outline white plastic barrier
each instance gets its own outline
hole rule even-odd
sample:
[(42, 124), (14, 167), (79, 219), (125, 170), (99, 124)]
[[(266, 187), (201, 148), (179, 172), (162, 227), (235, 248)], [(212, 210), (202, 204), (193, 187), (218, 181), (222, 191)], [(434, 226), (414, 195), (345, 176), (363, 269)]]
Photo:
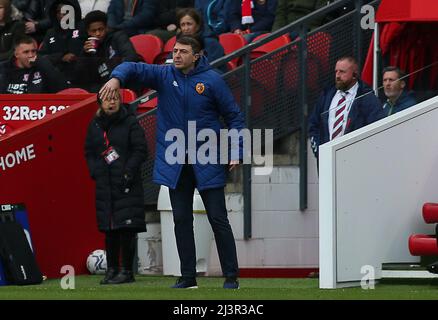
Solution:
[(147, 232), (139, 233), (138, 236), (138, 274), (162, 274), (163, 265), (161, 237), (161, 232), (160, 223), (147, 223)]
[(418, 262), (420, 258), (411, 256), (408, 249), (408, 236), (413, 233), (434, 234), (433, 226), (425, 225), (420, 211), (425, 202), (438, 202), (438, 141), (437, 137), (438, 109), (438, 96), (325, 144), (320, 147), (319, 222), (320, 248), (320, 288), (333, 288), (358, 285), (368, 277), (379, 279), (382, 273), (382, 263)]
[[(173, 215), (170, 200), (168, 188), (162, 185), (159, 194), (157, 207), (160, 212), (163, 260), (163, 274), (168, 275), (181, 276), (180, 269), (180, 261), (177, 250), (174, 229)], [(213, 233), (206, 214), (202, 200), (197, 190), (195, 190), (193, 203), (194, 219), (194, 233), (196, 249), (196, 267), (197, 273), (206, 273), (208, 269), (208, 264), (210, 256), (210, 249), (213, 238)]]

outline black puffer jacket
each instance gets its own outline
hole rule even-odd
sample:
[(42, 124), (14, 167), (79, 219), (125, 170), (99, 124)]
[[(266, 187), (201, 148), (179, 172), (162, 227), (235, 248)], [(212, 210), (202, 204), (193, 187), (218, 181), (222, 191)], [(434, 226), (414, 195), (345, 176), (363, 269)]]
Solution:
[(0, 61), (4, 61), (10, 59), (13, 54), (13, 44), (16, 39), (17, 38), (25, 34), (25, 26), (22, 21), (12, 20), (8, 20), (4, 26), (0, 26)]
[[(99, 231), (105, 232), (111, 230), (127, 229), (137, 232), (144, 232), (146, 228), (145, 222), (143, 185), (140, 173), (141, 164), (147, 159), (147, 146), (144, 131), (133, 114), (129, 114), (125, 106), (121, 106), (119, 112), (109, 117), (99, 110), (97, 115), (91, 122), (88, 129), (85, 145), (85, 155), (91, 177), (96, 181), (96, 210), (98, 227)], [(104, 132), (106, 132), (110, 146), (114, 148), (120, 157), (108, 165), (101, 154), (108, 148), (104, 138)], [(129, 193), (123, 193), (123, 176), (127, 172), (132, 178), (129, 184)]]

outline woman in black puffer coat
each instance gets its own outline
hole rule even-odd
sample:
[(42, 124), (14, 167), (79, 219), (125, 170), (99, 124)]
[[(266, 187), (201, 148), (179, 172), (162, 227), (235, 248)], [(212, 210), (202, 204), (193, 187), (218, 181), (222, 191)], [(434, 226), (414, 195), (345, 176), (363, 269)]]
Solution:
[[(129, 113), (126, 107), (120, 103), (120, 98), (102, 101), (98, 97), (99, 109), (89, 126), (85, 144), (85, 155), (91, 177), (96, 181), (96, 212), (99, 231), (104, 232), (106, 236), (107, 273), (100, 284), (114, 284), (130, 282), (134, 282), (133, 269), (133, 263), (135, 252), (136, 233), (145, 231), (144, 195), (140, 169), (142, 162), (146, 161), (147, 153), (145, 134), (134, 115)], [(122, 257), (121, 269), (119, 267), (119, 256), (120, 252)]]

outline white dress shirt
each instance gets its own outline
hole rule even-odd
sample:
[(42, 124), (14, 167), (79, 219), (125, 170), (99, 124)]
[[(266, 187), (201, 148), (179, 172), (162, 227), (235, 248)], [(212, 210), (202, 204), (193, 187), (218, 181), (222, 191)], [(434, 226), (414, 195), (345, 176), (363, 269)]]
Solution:
[(344, 114), (342, 129), (341, 133), (337, 136), (341, 136), (344, 134), (349, 113), (352, 105), (357, 94), (358, 86), (358, 81), (352, 87), (344, 92), (340, 90), (337, 91), (332, 100), (330, 105), (328, 123), (329, 135), (330, 141), (333, 133), (333, 126), (335, 122), (335, 115), (338, 103), (342, 96), (346, 94), (346, 107), (343, 112)]

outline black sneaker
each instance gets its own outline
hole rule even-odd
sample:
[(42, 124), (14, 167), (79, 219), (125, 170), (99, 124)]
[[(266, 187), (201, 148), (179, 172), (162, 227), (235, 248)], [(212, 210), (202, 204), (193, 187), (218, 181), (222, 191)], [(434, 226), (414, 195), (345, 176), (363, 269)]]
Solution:
[(227, 279), (226, 277), (223, 287), (225, 289), (239, 289), (239, 283), (236, 278), (232, 278), (228, 277)]
[(108, 270), (106, 271), (104, 279), (103, 278), (100, 282), (101, 286), (102, 285), (110, 284), (107, 282), (109, 281), (116, 277), (118, 273), (118, 270), (114, 268), (108, 268)]
[(188, 278), (180, 277), (177, 281), (171, 288), (188, 289), (194, 289), (198, 288), (197, 283), (195, 278)]
[(130, 283), (135, 282), (135, 280), (133, 272), (131, 271), (126, 270), (122, 269), (115, 277), (107, 281), (107, 284), (119, 284)]

